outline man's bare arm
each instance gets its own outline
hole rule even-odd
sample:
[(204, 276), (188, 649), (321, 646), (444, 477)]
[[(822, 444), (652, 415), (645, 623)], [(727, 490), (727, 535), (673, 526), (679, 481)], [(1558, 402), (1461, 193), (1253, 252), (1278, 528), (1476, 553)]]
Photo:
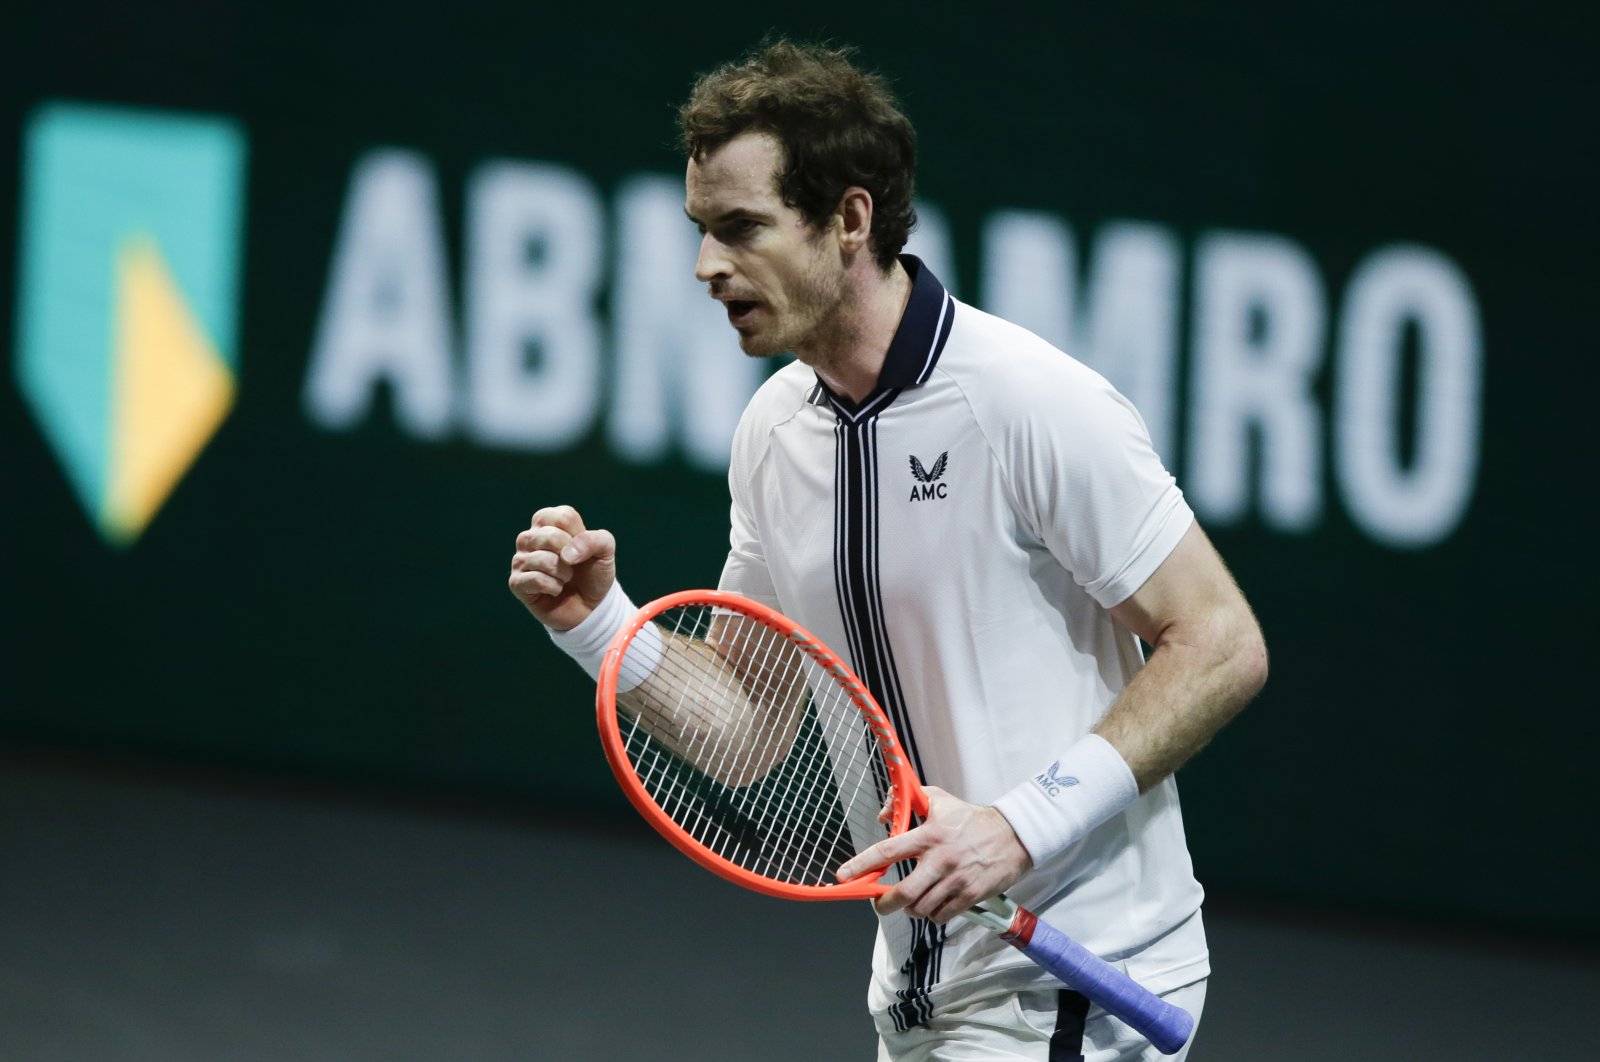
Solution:
[(793, 648), (763, 625), (739, 616), (717, 615), (705, 641), (663, 631), (662, 658), (652, 674), (633, 690), (617, 695), (618, 706), (669, 751), (723, 784), (742, 787), (761, 779), (788, 755), (799, 729), (806, 701), (806, 685), (799, 671), (781, 666), (796, 657)]
[(1120, 752), (1143, 793), (1192, 757), (1259, 692), (1266, 680), (1268, 667), (1264, 639), (1251, 609), (1204, 532), (1195, 524), (1147, 582), (1127, 600), (1110, 610), (1115, 620), (1153, 647), (1148, 660), (1094, 730)]

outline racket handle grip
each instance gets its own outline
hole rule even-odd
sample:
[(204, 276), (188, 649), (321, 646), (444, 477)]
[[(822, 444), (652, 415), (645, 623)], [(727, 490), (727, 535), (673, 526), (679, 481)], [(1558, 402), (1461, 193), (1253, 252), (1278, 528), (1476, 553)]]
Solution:
[(1010, 928), (1001, 937), (1068, 985), (1145, 1036), (1162, 1054), (1175, 1054), (1189, 1040), (1195, 1022), (1189, 1013), (1161, 999), (1150, 991), (1026, 909), (1017, 906)]

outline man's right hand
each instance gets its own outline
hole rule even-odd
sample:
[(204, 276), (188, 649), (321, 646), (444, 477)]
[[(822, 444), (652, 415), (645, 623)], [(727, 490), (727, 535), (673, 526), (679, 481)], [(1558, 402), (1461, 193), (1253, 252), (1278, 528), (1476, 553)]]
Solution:
[(511, 591), (537, 619), (556, 631), (567, 630), (579, 625), (607, 595), (615, 580), (615, 540), (609, 531), (586, 529), (579, 513), (569, 505), (541, 509), (533, 515), (530, 527), (518, 534), (508, 583)]

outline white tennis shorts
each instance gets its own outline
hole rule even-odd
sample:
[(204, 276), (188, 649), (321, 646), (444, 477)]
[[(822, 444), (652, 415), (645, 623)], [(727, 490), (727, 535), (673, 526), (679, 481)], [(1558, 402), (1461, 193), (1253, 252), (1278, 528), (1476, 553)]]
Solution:
[[(879, 1036), (878, 1062), (1139, 1062), (1181, 1062), (1188, 1055), (1189, 1045), (1173, 1056), (1164, 1055), (1126, 1024), (1072, 992), (1038, 991), (985, 998), (941, 1012), (930, 1024)], [(1198, 1026), (1206, 992), (1205, 979), (1164, 994), (1161, 998), (1190, 1012)]]

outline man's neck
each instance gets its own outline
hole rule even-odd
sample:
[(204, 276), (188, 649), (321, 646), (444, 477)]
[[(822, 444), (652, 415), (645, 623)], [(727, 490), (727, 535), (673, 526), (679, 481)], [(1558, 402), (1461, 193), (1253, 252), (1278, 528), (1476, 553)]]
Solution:
[(872, 264), (846, 291), (840, 310), (828, 335), (816, 348), (796, 351), (797, 359), (815, 370), (818, 376), (832, 391), (858, 404), (876, 388), (889, 349), (908, 303), (912, 288), (912, 279), (902, 264), (897, 260), (887, 274)]

